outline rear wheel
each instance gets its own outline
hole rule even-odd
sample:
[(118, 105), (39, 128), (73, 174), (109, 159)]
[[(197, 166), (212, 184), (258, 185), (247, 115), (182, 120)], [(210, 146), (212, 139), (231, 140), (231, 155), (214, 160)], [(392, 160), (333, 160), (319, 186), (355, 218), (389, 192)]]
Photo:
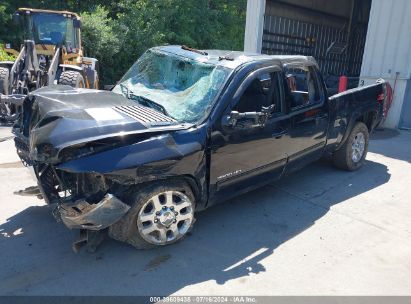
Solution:
[(8, 95), (9, 77), (9, 69), (1, 67), (0, 68), (0, 94)]
[(97, 70), (95, 73), (94, 88), (94, 89), (98, 90), (99, 88), (99, 78)]
[(183, 182), (179, 181), (166, 181), (163, 183), (155, 183), (137, 191), (132, 197), (133, 205), (127, 214), (118, 222), (114, 226), (110, 227), (110, 236), (115, 239), (127, 242), (138, 249), (147, 249), (163, 245), (169, 245), (182, 239), (191, 229), (194, 222), (194, 196), (189, 186)]
[(99, 86), (99, 83), (98, 74), (96, 70), (94, 70), (88, 75), (86, 76), (92, 78), (89, 82), (90, 82), (90, 89), (93, 89), (98, 90)]
[(352, 171), (358, 170), (364, 163), (367, 153), (368, 149), (369, 137), (369, 132), (367, 126), (361, 122), (357, 122), (351, 131), (349, 136), (344, 144), (340, 149), (335, 152), (333, 156), (334, 164), (338, 167), (345, 170)]
[(80, 72), (74, 71), (64, 71), (60, 76), (59, 80), (59, 84), (73, 86), (71, 87), (78, 88), (84, 88), (85, 86), (85, 82), (83, 77)]

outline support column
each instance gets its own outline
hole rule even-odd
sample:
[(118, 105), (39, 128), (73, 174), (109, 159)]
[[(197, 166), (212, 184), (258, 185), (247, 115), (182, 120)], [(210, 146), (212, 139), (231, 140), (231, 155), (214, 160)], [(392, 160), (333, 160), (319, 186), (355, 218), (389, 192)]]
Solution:
[(264, 22), (264, 17), (266, 4), (266, 0), (247, 0), (246, 24), (244, 44), (244, 51), (247, 52), (261, 53), (262, 45), (262, 41)]

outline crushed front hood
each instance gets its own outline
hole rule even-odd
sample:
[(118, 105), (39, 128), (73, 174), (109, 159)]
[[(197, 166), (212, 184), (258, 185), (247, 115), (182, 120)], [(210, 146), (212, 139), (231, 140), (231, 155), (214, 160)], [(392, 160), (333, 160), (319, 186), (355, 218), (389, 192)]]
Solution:
[(118, 94), (106, 91), (82, 89), (75, 89), (68, 86), (52, 86), (42, 88), (32, 93), (25, 99), (23, 107), (23, 117), (16, 132), (28, 139), (31, 160), (55, 163), (60, 162), (59, 153), (65, 148), (84, 144), (104, 139), (117, 138), (123, 138), (129, 135), (147, 133), (154, 133), (178, 130), (190, 127), (186, 124), (181, 124), (169, 117), (157, 111), (140, 105)]

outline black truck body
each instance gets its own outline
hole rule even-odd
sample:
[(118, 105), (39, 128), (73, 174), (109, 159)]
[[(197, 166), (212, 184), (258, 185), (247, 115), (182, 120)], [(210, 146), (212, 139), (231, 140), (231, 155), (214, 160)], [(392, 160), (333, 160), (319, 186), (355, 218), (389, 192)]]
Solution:
[[(199, 51), (177, 46), (157, 47), (149, 51), (223, 68), (226, 73), (210, 103), (198, 113), (195, 119), (185, 121), (171, 116), (164, 107), (133, 100), (128, 91), (124, 93), (70, 88), (66, 86), (50, 86), (31, 93), (24, 101), (23, 115), (14, 127), (16, 147), (23, 162), (33, 166), (41, 194), (47, 203), (58, 206), (59, 216), (68, 227), (95, 231), (110, 230), (110, 236), (128, 242), (121, 218), (133, 210), (132, 195), (152, 186), (176, 181), (186, 184), (192, 194), (197, 211), (268, 183), (302, 167), (328, 154), (335, 154), (343, 149), (355, 126), (361, 122), (367, 129), (366, 141), (358, 165), (365, 156), (369, 133), (381, 122), (387, 84), (383, 81), (367, 87), (362, 87), (329, 97), (314, 58), (301, 56), (272, 56), (223, 51)], [(95, 210), (100, 206), (103, 211)]]

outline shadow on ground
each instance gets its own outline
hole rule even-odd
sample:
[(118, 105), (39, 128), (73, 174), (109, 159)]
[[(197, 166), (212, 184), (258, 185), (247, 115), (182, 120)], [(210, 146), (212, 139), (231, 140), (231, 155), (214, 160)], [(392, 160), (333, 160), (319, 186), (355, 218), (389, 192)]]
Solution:
[[(411, 163), (411, 155), (410, 151), (411, 147), (411, 131), (400, 131), (392, 129), (376, 129), (371, 136), (371, 139), (369, 147), (369, 151), (375, 153), (391, 158), (407, 161), (407, 162)], [(392, 144), (387, 145), (388, 140)]]
[(168, 295), (174, 293), (187, 286), (210, 280), (223, 284), (234, 279), (239, 279), (246, 289), (247, 276), (266, 271), (261, 261), (272, 253), (279, 246), (313, 225), (334, 205), (371, 190), (387, 182), (390, 178), (386, 166), (374, 162), (368, 161), (362, 170), (352, 173), (335, 170), (327, 161), (320, 161), (278, 182), (209, 209), (197, 215), (197, 221), (192, 233), (183, 242), (170, 246), (148, 251), (138, 251), (127, 245), (111, 240), (106, 241), (94, 255), (83, 251), (75, 255), (69, 247), (76, 234), (64, 228), (62, 224), (55, 223), (48, 207), (30, 207), (9, 219), (7, 223), (0, 226), (0, 249), (2, 253), (0, 281), (0, 294), (79, 295)]

